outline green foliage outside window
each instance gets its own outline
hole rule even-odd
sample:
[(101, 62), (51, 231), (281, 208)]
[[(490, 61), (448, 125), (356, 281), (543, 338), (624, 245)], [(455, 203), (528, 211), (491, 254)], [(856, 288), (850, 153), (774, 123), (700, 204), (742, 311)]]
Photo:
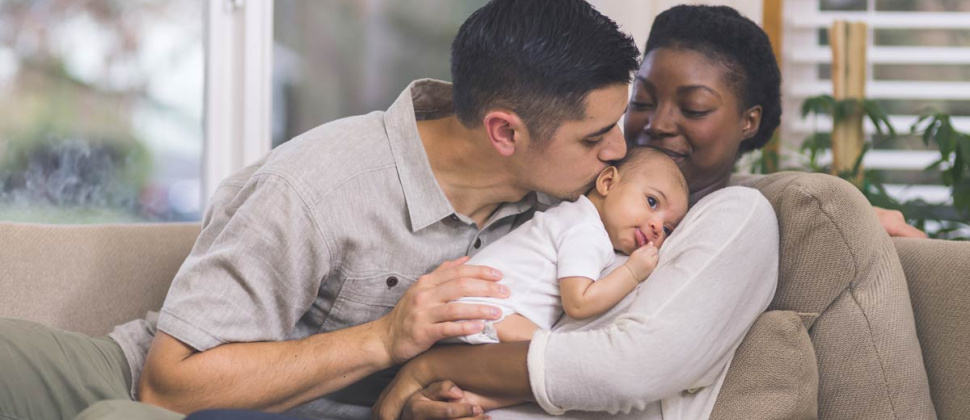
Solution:
[[(912, 134), (921, 134), (924, 145), (937, 147), (940, 153), (939, 158), (923, 170), (941, 173), (942, 184), (950, 189), (952, 205), (929, 203), (921, 199), (900, 202), (888, 193), (883, 183), (883, 171), (863, 168), (862, 164), (865, 155), (872, 147), (872, 142), (866, 143), (851, 170), (841, 172), (836, 175), (851, 182), (862, 172), (860, 190), (874, 206), (902, 211), (909, 223), (925, 231), (931, 238), (959, 240), (970, 240), (970, 238), (959, 234), (970, 229), (970, 171), (970, 135), (955, 130), (947, 113), (928, 111), (923, 113), (910, 129)], [(867, 99), (854, 99), (838, 100), (827, 94), (807, 98), (803, 103), (801, 111), (802, 118), (813, 117), (814, 131), (802, 144), (800, 150), (807, 159), (803, 167), (785, 169), (825, 173), (831, 173), (830, 165), (820, 163), (820, 158), (831, 146), (831, 133), (819, 131), (815, 122), (820, 114), (832, 116), (833, 126), (861, 108), (862, 112), (873, 124), (879, 135), (872, 141), (887, 141), (895, 138), (897, 134), (889, 122), (887, 114), (877, 102)], [(752, 165), (752, 172), (763, 173), (763, 159), (773, 157), (767, 156)]]

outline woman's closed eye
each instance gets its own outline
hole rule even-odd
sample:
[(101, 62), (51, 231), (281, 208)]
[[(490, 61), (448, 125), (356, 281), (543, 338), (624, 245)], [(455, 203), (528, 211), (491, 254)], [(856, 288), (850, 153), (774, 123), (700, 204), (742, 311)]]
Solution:
[(683, 115), (689, 118), (699, 118), (704, 116), (710, 113), (710, 110), (700, 110), (686, 109), (682, 110)]

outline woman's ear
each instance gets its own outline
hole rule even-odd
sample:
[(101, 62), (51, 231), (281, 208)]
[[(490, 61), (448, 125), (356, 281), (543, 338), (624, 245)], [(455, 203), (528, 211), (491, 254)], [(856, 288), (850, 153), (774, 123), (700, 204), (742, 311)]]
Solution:
[(483, 125), (491, 143), (500, 154), (507, 157), (513, 154), (517, 146), (521, 146), (525, 140), (522, 137), (526, 132), (524, 124), (518, 115), (510, 111), (502, 110), (494, 110), (487, 113), (483, 120)]
[(742, 117), (742, 137), (744, 140), (748, 140), (756, 135), (760, 127), (762, 112), (762, 107), (758, 105), (747, 110)]
[(608, 195), (617, 184), (620, 178), (620, 174), (615, 166), (609, 166), (600, 173), (597, 178), (595, 187), (598, 194), (604, 197)]

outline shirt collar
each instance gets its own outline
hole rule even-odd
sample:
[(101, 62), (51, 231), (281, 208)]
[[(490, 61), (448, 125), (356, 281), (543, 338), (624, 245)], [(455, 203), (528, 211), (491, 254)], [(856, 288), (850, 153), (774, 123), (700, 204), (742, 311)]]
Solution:
[(422, 79), (411, 82), (384, 114), (385, 126), (401, 184), (404, 193), (410, 220), (412, 232), (416, 232), (454, 213), (453, 208), (435, 179), (417, 129), (416, 121), (422, 119), (441, 118), (451, 113), (451, 87), (450, 83), (429, 79)]

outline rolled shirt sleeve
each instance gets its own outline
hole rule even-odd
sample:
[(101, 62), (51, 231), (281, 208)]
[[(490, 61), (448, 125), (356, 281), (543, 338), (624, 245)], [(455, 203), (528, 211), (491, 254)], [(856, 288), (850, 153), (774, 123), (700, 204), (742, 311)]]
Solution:
[(557, 279), (569, 277), (584, 277), (597, 281), (603, 269), (612, 263), (615, 255), (608, 235), (602, 224), (583, 223), (571, 227), (561, 233), (557, 240)]
[(333, 264), (323, 229), (312, 215), (312, 208), (301, 193), (300, 186), (278, 174), (258, 173), (242, 185), (223, 185), (217, 193), (197, 243), (176, 276), (159, 316), (158, 329), (202, 352), (228, 342), (278, 341), (286, 339), (317, 296), (322, 280)]
[(746, 332), (771, 301), (777, 283), (778, 261), (778, 231), (776, 218), (770, 204), (755, 189), (729, 187), (714, 193), (699, 202), (661, 249), (660, 264), (640, 288), (629, 309), (604, 328), (560, 333), (543, 331), (535, 335), (529, 349), (528, 367), (534, 395), (541, 407), (550, 414), (561, 414), (569, 410), (630, 413), (686, 390), (711, 386), (723, 375)]

